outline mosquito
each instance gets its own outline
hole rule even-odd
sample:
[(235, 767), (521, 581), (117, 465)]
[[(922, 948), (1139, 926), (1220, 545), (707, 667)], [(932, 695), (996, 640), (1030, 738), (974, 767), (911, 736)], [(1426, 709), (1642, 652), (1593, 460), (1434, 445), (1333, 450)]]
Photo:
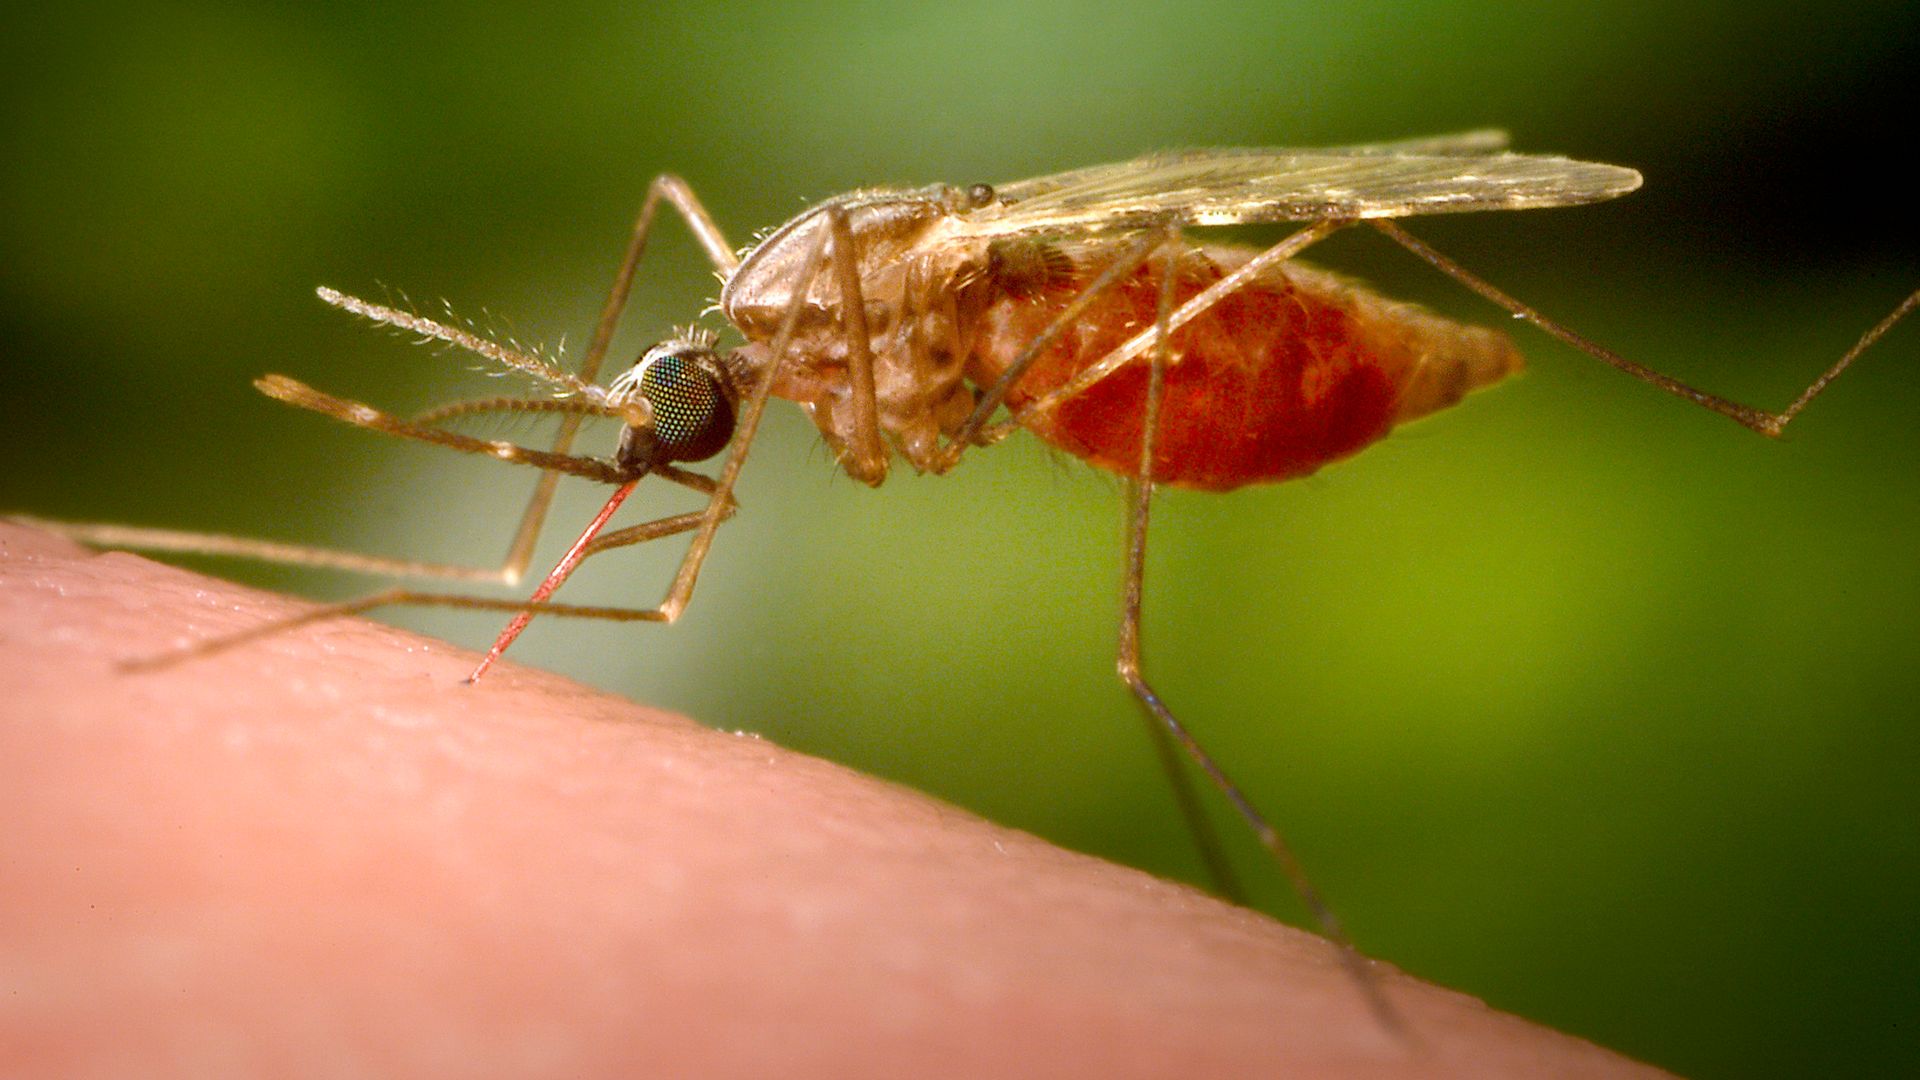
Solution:
[[(1022, 429), (1125, 480), (1126, 537), (1116, 669), (1140, 707), (1179, 804), (1214, 879), (1232, 897), (1239, 894), (1182, 761), (1199, 771), (1255, 834), (1378, 1007), (1383, 1002), (1349, 939), (1278, 831), (1150, 685), (1141, 658), (1143, 573), (1153, 492), (1163, 485), (1218, 491), (1304, 476), (1519, 370), (1522, 358), (1505, 334), (1452, 321), (1299, 262), (1295, 256), (1338, 231), (1364, 223), (1487, 300), (1607, 365), (1772, 437), (1920, 301), (1916, 290), (1779, 412), (1738, 404), (1630, 361), (1535, 312), (1406, 232), (1396, 220), (1419, 215), (1571, 206), (1616, 198), (1641, 186), (1634, 169), (1509, 151), (1504, 132), (1478, 131), (1394, 143), (1326, 149), (1208, 149), (1157, 155), (1006, 184), (857, 190), (815, 205), (737, 254), (688, 185), (673, 174), (652, 181), (584, 359), (575, 371), (439, 320), (321, 288), (321, 299), (358, 316), (467, 350), (539, 384), (539, 394), (461, 400), (408, 419), (271, 374), (255, 383), (267, 396), (359, 427), (544, 470), (500, 567), (489, 569), (422, 563), (222, 536), (106, 525), (51, 525), (90, 544), (237, 556), (390, 575), (517, 584), (525, 573), (562, 474), (613, 485), (608, 501), (527, 600), (503, 600), (394, 587), (162, 655), (173, 663), (307, 624), (401, 604), (506, 611), (512, 617), (468, 680), (480, 680), (536, 615), (672, 623), (685, 609), (719, 527), (737, 508), (732, 494), (770, 396), (795, 401), (813, 420), (842, 471), (878, 487), (896, 456), (920, 473), (946, 473), (968, 453)], [(724, 282), (716, 309), (744, 342), (724, 351), (709, 331), (681, 331), (645, 351), (632, 367), (601, 386), (599, 373), (662, 203), (682, 218)], [(693, 536), (662, 601), (651, 608), (578, 606), (550, 599), (586, 557), (683, 532)], [(606, 531), (621, 503), (650, 475), (705, 494), (705, 509)], [(546, 450), (460, 434), (449, 423), (487, 414), (557, 415), (560, 432)], [(1254, 223), (1297, 223), (1297, 229), (1270, 247), (1195, 242), (1187, 231)], [(616, 451), (606, 458), (572, 452), (579, 425), (592, 417), (620, 421)], [(680, 468), (728, 452), (712, 478)]]

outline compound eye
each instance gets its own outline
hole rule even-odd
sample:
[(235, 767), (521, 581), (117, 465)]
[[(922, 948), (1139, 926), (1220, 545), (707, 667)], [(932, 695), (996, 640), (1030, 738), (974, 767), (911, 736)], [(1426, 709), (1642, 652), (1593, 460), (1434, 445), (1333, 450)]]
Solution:
[(632, 393), (647, 402), (652, 418), (649, 460), (653, 462), (696, 461), (710, 457), (725, 447), (733, 435), (735, 421), (734, 396), (724, 368), (711, 350), (682, 345), (657, 347), (646, 354), (624, 380), (632, 387)]

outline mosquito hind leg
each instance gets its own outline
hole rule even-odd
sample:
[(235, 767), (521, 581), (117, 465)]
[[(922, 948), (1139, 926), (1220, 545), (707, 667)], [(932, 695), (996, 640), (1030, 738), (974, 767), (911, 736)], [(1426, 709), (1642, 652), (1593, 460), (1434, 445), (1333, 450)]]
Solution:
[(1724, 416), (1757, 433), (1776, 438), (1795, 417), (1863, 353), (1920, 304), (1920, 289), (1909, 295), (1885, 317), (1869, 329), (1839, 360), (1824, 371), (1781, 411), (1773, 412), (1740, 403), (1702, 390), (1623, 357), (1552, 320), (1495, 287), (1385, 218), (1369, 222), (1378, 230), (1470, 290), (1565, 343), (1626, 374)]
[(996, 426), (987, 422), (1010, 389), (1052, 341), (1098, 297), (1148, 261), (1160, 246), (1185, 242), (1178, 229), (1170, 225), (1146, 232), (1039, 333), (980, 400), (973, 415), (955, 434), (949, 450), (954, 457), (970, 445), (1000, 437), (1034, 413), (1058, 406), (1145, 352), (1149, 358), (1149, 393), (1145, 408), (1141, 462), (1135, 477), (1129, 477), (1128, 558), (1123, 590), (1118, 663), (1120, 676), (1145, 710), (1158, 757), (1211, 878), (1226, 896), (1238, 899), (1242, 892), (1179, 762), (1184, 753), (1222, 791), (1280, 863), (1325, 933), (1344, 944), (1345, 939), (1280, 837), (1174, 717), (1141, 674), (1139, 634), (1146, 529), (1153, 488), (1152, 459), (1172, 332), (1261, 274), (1351, 223), (1341, 219), (1324, 219), (1297, 230), (1178, 307), (1173, 306), (1177, 257), (1169, 259), (1161, 278), (1160, 306), (1154, 323), (1057, 390), (1021, 408), (1011, 420)]
[(1356, 950), (1328, 904), (1323, 899), (1280, 832), (1183, 725), (1144, 676), (1141, 637), (1146, 546), (1154, 486), (1153, 461), (1167, 368), (1170, 362), (1176, 260), (1169, 260), (1162, 276), (1155, 326), (1148, 331), (1149, 380), (1144, 408), (1138, 473), (1127, 478), (1127, 528), (1116, 666), (1120, 678), (1143, 709), (1161, 740), (1179, 748), (1232, 806), (1281, 869), (1322, 933), (1336, 945), (1343, 963), (1379, 1019), (1388, 1029), (1405, 1036), (1405, 1025), (1386, 997), (1376, 977)]

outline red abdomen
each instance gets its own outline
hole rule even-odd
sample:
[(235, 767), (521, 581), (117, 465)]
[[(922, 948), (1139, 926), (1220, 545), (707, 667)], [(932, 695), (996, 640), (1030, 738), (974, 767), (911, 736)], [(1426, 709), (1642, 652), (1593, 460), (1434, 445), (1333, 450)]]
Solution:
[[(1518, 355), (1504, 335), (1451, 322), (1413, 306), (1382, 299), (1344, 280), (1296, 263), (1266, 272), (1174, 333), (1153, 469), (1155, 481), (1214, 491), (1301, 476), (1363, 448), (1400, 422), (1454, 403), (1468, 390), (1495, 381), (1521, 366)], [(1050, 443), (1111, 471), (1130, 475), (1138, 473), (1143, 406), (1150, 373), (1144, 355), (1049, 412), (1021, 418), (1021, 423)], [(1017, 417), (1028, 403), (1065, 383), (1154, 322), (1166, 255), (1158, 255), (1103, 295), (1045, 352), (1011, 392), (1006, 403)], [(1112, 248), (1074, 249), (1072, 280), (1050, 281), (1044, 289), (1004, 289), (981, 311), (967, 371), (976, 383), (989, 386), (1094, 277)], [(1255, 254), (1256, 249), (1218, 245), (1188, 251), (1180, 258), (1175, 285), (1176, 307)]]

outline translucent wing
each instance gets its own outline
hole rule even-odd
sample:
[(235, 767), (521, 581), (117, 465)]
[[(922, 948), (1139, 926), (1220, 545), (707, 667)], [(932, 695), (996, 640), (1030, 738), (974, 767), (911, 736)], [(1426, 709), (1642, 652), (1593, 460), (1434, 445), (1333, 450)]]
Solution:
[(1488, 130), (1396, 143), (1326, 149), (1210, 149), (1164, 154), (1002, 185), (993, 204), (966, 213), (954, 226), (959, 235), (994, 237), (1027, 233), (1122, 229), (1158, 224), (1209, 225), (1332, 218), (1370, 218), (1576, 205), (1616, 197), (1638, 188), (1642, 177), (1632, 169), (1550, 156), (1504, 153), (1505, 135)]
[(1477, 129), (1477, 130), (1411, 138), (1384, 143), (1366, 144), (1324, 149), (1328, 153), (1340, 152), (1358, 154), (1411, 154), (1432, 155), (1496, 153), (1510, 148), (1510, 136), (1506, 131), (1498, 129)]
[(1301, 154), (1352, 156), (1406, 155), (1423, 156), (1466, 156), (1492, 154), (1507, 150), (1510, 144), (1509, 133), (1498, 129), (1480, 129), (1383, 143), (1307, 149), (1242, 148), (1206, 148), (1158, 153), (1126, 162), (1103, 164), (1003, 185), (996, 188), (1004, 201), (1023, 200), (1038, 194), (1049, 193), (1092, 179), (1142, 166), (1215, 157), (1292, 155)]

